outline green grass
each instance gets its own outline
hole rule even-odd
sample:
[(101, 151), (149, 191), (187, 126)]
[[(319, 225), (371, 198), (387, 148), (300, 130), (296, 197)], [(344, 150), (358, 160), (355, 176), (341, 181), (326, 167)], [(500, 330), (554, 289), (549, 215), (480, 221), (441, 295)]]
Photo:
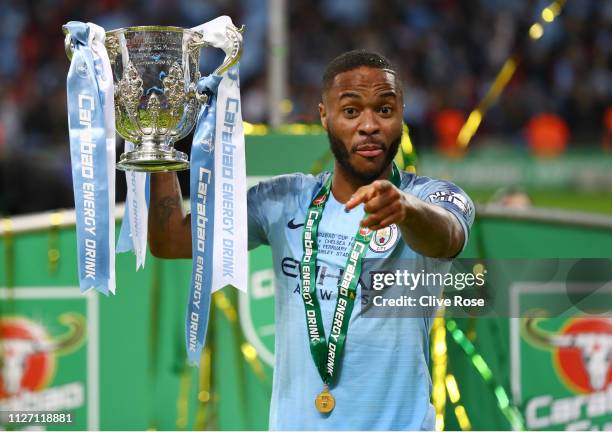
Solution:
[[(548, 207), (587, 212), (606, 214), (612, 215), (612, 193), (604, 193), (582, 192), (558, 190), (526, 190), (535, 207)], [(488, 202), (496, 192), (492, 190), (468, 190), (467, 192), (475, 203), (483, 204)]]

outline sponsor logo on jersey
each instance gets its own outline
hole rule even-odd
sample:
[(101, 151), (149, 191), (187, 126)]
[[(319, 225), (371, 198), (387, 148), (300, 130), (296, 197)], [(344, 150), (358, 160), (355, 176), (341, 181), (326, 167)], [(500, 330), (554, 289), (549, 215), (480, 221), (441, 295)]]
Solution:
[(431, 203), (446, 202), (452, 204), (462, 212), (466, 217), (470, 215), (472, 211), (472, 208), (465, 197), (459, 193), (451, 191), (438, 191), (427, 196), (427, 198)]
[(304, 226), (304, 223), (296, 224), (295, 222), (295, 218), (293, 218), (288, 222), (287, 227), (290, 229), (296, 229)]

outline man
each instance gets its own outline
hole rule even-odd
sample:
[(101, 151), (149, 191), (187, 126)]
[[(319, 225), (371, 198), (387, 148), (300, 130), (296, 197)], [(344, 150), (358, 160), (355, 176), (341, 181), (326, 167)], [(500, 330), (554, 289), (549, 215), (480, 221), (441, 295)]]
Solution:
[[(280, 176), (252, 187), (248, 193), (249, 248), (267, 243), (272, 249), (276, 282), (276, 331), (275, 364), (269, 428), (286, 430), (305, 429), (434, 429), (434, 411), (430, 403), (431, 381), (428, 370), (428, 337), (432, 317), (393, 319), (364, 317), (359, 306), (349, 309), (352, 302), (363, 303), (365, 289), (357, 274), (363, 258), (398, 258), (415, 260), (421, 268), (446, 270), (450, 262), (464, 247), (474, 215), (472, 202), (460, 189), (449, 183), (397, 171), (391, 163), (401, 141), (403, 97), (399, 78), (387, 60), (375, 53), (352, 51), (335, 58), (328, 66), (323, 78), (323, 92), (319, 110), (335, 159), (333, 174), (325, 173), (315, 177), (299, 174)], [(149, 236), (151, 249), (155, 255), (168, 258), (191, 257), (189, 216), (183, 213), (179, 186), (175, 175), (155, 174), (152, 178)], [(373, 229), (386, 234), (373, 235)]]

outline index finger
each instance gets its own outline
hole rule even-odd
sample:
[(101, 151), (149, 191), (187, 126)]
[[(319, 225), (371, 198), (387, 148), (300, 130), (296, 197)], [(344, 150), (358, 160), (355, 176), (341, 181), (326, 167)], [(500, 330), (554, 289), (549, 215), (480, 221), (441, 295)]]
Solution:
[(350, 211), (358, 205), (367, 201), (368, 201), (379, 193), (385, 190), (390, 184), (389, 182), (382, 180), (377, 180), (369, 185), (363, 186), (356, 191), (350, 199), (346, 202), (345, 207), (345, 211)]
[(368, 200), (373, 190), (372, 185), (367, 185), (359, 188), (351, 197), (345, 204), (345, 210), (347, 212), (351, 210), (360, 204)]

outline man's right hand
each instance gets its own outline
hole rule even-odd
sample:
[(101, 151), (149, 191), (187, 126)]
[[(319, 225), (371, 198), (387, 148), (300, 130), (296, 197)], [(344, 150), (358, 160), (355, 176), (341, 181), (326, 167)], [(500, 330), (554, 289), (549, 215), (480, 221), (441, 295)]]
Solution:
[(151, 253), (155, 256), (161, 258), (192, 258), (191, 235), (191, 214), (186, 214), (182, 204), (182, 196), (179, 182), (176, 173), (151, 173), (150, 188), (150, 200), (148, 216), (148, 240)]

